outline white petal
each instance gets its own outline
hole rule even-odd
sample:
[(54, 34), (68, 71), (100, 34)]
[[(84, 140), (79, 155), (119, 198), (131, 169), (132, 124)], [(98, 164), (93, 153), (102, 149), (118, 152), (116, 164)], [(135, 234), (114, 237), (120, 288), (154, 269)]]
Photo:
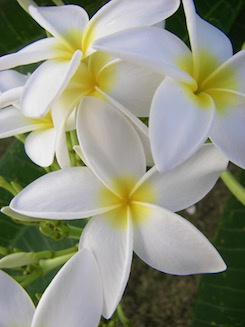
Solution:
[(17, 87), (6, 91), (4, 93), (0, 94), (0, 108), (3, 108), (8, 106), (14, 104), (18, 103), (20, 99), (23, 92), (23, 87)]
[(157, 87), (163, 79), (163, 75), (155, 73), (148, 69), (142, 66), (128, 63), (124, 61), (108, 65), (99, 72), (97, 79), (99, 86), (102, 90), (131, 111), (135, 115), (139, 117), (144, 117), (148, 116), (153, 95)]
[(51, 109), (53, 122), (56, 132), (56, 139), (55, 148), (57, 161), (61, 168), (65, 168), (70, 166), (70, 161), (69, 154), (66, 141), (66, 122), (68, 118), (74, 110), (74, 109), (79, 102), (80, 97), (81, 97), (79, 92), (70, 90), (63, 91), (63, 93), (55, 103)]
[(20, 73), (14, 70), (7, 70), (5, 71), (1, 71), (0, 74), (0, 93), (2, 93), (10, 89), (24, 86), (28, 78), (28, 76)]
[(215, 71), (205, 82), (202, 87), (206, 89), (208, 93), (210, 89), (224, 89), (242, 93), (245, 97), (245, 50), (242, 50), (234, 55)]
[(143, 146), (146, 159), (146, 162), (147, 166), (153, 166), (153, 161), (150, 144), (149, 138), (148, 127), (138, 118), (133, 114), (125, 107), (109, 95), (98, 88), (96, 88), (96, 89), (100, 95), (101, 94), (103, 97), (105, 99), (110, 103), (116, 107), (121, 113), (127, 117), (134, 127), (137, 133), (140, 138), (142, 145)]
[(88, 167), (75, 167), (64, 169), (44, 175), (36, 180), (25, 188), (11, 201), (10, 206), (11, 209), (21, 214), (38, 218), (59, 219), (73, 219), (86, 218), (92, 215), (104, 212), (111, 209), (110, 206), (115, 204), (105, 201), (103, 202), (104, 206), (102, 207), (98, 197), (98, 195), (103, 186)]
[(135, 210), (141, 222), (134, 227), (134, 250), (141, 259), (154, 268), (167, 273), (179, 275), (186, 275), (200, 273), (210, 273), (219, 272), (225, 270), (226, 266), (223, 260), (217, 251), (203, 234), (199, 231), (189, 222), (178, 215), (155, 205), (144, 204), (139, 206)]
[(0, 138), (4, 138), (21, 134), (34, 130), (39, 128), (39, 124), (32, 120), (24, 116), (20, 111), (20, 110), (12, 106), (0, 110)]
[(44, 62), (41, 66), (39, 66), (31, 76), (28, 81), (25, 87), (21, 101), (21, 107), (23, 112), (26, 116), (35, 117), (45, 116), (45, 115), (58, 97), (63, 91), (69, 82), (71, 78), (76, 71), (79, 65), (81, 57), (81, 51), (76, 51), (73, 56), (71, 60), (52, 60)]
[[(179, 211), (187, 208), (199, 201), (212, 189), (220, 175), (227, 167), (228, 161), (218, 149), (213, 144), (206, 144), (189, 159), (177, 167), (165, 173), (160, 173), (154, 168), (148, 172), (144, 178), (144, 180), (150, 188), (153, 195), (150, 202), (172, 211)], [(137, 190), (135, 196), (141, 192), (141, 187)], [(142, 187), (144, 187), (145, 183), (142, 183)], [(145, 202), (144, 199), (141, 200)]]
[(136, 180), (143, 176), (145, 169), (145, 157), (143, 148), (139, 138), (136, 132), (132, 126), (128, 121), (115, 107), (108, 103), (97, 98), (91, 97), (86, 97), (81, 103), (78, 110), (77, 121), (77, 132), (80, 145), (86, 161), (97, 176), (108, 188), (118, 194), (116, 179), (120, 179), (122, 185), (123, 179), (132, 178)]
[[(199, 75), (201, 79), (203, 75), (208, 76), (208, 74), (216, 69), (216, 68), (230, 57), (231, 57), (233, 52), (231, 43), (228, 37), (221, 31), (214, 26), (209, 23), (201, 18), (196, 14), (194, 3), (192, 0), (183, 0), (183, 3), (185, 12), (188, 31), (193, 55), (195, 74)], [(208, 60), (206, 65), (205, 62), (206, 60)]]
[(83, 249), (73, 256), (61, 269), (52, 281), (42, 296), (33, 319), (32, 327), (40, 327), (38, 326), (53, 327), (57, 326), (62, 327), (72, 326), (70, 327), (97, 327), (99, 323), (103, 304), (103, 295), (102, 286), (99, 269), (96, 261), (92, 253), (88, 249)]
[(62, 42), (66, 45), (69, 50), (74, 51), (77, 49), (81, 49), (82, 41), (82, 34), (84, 29), (87, 24), (89, 19), (87, 14), (85, 10), (79, 6), (73, 5), (67, 5), (63, 6), (55, 6), (43, 7), (31, 6), (28, 8), (30, 14), (44, 29), (48, 31), (58, 40)]
[[(94, 44), (94, 48), (111, 54), (134, 64), (143, 66), (153, 70), (156, 73), (170, 76), (178, 80), (196, 85), (196, 83), (190, 75), (192, 72), (192, 56), (190, 51), (186, 45), (175, 35), (163, 29), (155, 27), (138, 27), (140, 28), (129, 29), (98, 40)], [(182, 67), (185, 62), (187, 67)]]
[[(117, 306), (121, 298), (127, 283), (129, 276), (132, 257), (132, 240), (133, 236), (131, 222), (125, 210), (125, 215), (124, 217), (120, 209), (99, 216), (93, 217), (86, 226), (82, 234), (80, 242), (80, 248), (88, 248), (94, 253), (101, 273), (104, 293), (104, 305), (102, 315), (106, 318), (110, 318)], [(116, 222), (119, 218), (124, 219), (124, 225), (120, 227), (120, 221), (118, 227)]]
[(245, 169), (245, 127), (245, 97), (234, 94), (228, 92), (215, 90), (215, 95), (219, 94), (219, 97), (225, 106), (221, 112), (217, 112), (212, 128), (210, 132), (210, 138), (217, 146), (227, 157), (231, 161), (237, 165)]
[(57, 57), (60, 52), (54, 48), (57, 46), (57, 41), (53, 38), (47, 38), (45, 39), (39, 40), (33, 43), (14, 53), (0, 57), (0, 70), (4, 70), (18, 66), (23, 65), (29, 64)]
[(30, 298), (23, 288), (13, 279), (4, 272), (0, 270), (0, 326), (4, 327), (23, 326), (30, 327), (35, 308)]
[(178, 8), (179, 4), (179, 0), (153, 0), (149, 1), (145, 0), (137, 1), (139, 0), (112, 0), (101, 8), (93, 17), (89, 23), (85, 33), (83, 44), (88, 48), (93, 40), (128, 28), (140, 26), (152, 25), (165, 19), (174, 13)]
[(54, 128), (50, 128), (48, 129), (44, 129), (36, 131), (33, 132), (28, 135), (25, 141), (25, 149), (26, 153), (33, 162), (42, 167), (47, 167), (49, 166), (53, 163), (55, 151), (55, 146), (56, 132)]
[(197, 151), (207, 138), (213, 120), (215, 107), (211, 97), (203, 93), (197, 97), (189, 88), (178, 83), (173, 80), (166, 78), (160, 85), (155, 94), (153, 99), (149, 123), (149, 131), (153, 157), (157, 167), (161, 171), (166, 171), (172, 169), (186, 160)]

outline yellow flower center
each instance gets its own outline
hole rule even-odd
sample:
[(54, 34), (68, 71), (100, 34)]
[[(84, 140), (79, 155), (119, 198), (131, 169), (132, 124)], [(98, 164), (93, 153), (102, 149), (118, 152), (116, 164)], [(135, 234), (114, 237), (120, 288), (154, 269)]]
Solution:
[(116, 206), (116, 208), (106, 213), (106, 216), (110, 223), (117, 228), (127, 228), (127, 219), (129, 215), (134, 225), (143, 223), (145, 219), (149, 217), (148, 213), (148, 209), (140, 205), (141, 201), (142, 202), (152, 203), (155, 198), (155, 193), (152, 186), (146, 182), (134, 189), (137, 182), (135, 178), (131, 177), (126, 177), (122, 178), (117, 178), (112, 181), (112, 186), (115, 193), (111, 191), (104, 186), (100, 191), (98, 195), (98, 201), (102, 207), (111, 206)]

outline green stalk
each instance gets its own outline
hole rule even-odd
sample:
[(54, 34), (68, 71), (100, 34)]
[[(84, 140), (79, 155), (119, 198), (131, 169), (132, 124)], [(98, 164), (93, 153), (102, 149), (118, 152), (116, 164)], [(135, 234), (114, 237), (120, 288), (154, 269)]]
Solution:
[(63, 256), (55, 257), (57, 258), (47, 259), (43, 259), (39, 261), (39, 264), (41, 268), (43, 275), (44, 275), (50, 271), (62, 265), (68, 261), (76, 252), (72, 252), (74, 253), (67, 254)]
[(75, 239), (80, 239), (81, 234), (83, 229), (78, 227), (77, 227), (67, 224), (67, 226), (69, 229), (69, 236), (67, 237)]
[(222, 172), (221, 179), (222, 179), (224, 183), (234, 196), (244, 205), (245, 205), (245, 189), (235, 178), (230, 172), (231, 171), (226, 170), (223, 174)]

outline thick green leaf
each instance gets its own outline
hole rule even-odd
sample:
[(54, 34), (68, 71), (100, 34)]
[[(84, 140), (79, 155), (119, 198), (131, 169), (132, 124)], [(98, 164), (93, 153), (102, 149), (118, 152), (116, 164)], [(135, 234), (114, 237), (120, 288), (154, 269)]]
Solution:
[[(203, 276), (201, 281), (196, 305), (193, 316), (192, 327), (210, 327), (214, 326), (223, 327), (240, 327), (245, 326), (245, 218), (245, 207), (231, 195), (226, 207), (225, 211), (218, 230), (214, 244), (224, 259), (227, 264), (228, 268), (224, 273)], [(242, 185), (245, 181), (245, 171), (243, 170), (240, 175), (240, 181)]]

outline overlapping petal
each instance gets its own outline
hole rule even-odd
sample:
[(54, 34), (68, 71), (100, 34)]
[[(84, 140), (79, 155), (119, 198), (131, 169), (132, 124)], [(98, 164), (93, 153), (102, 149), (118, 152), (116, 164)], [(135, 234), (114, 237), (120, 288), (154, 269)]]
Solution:
[(0, 70), (4, 70), (22, 65), (30, 64), (33, 63), (45, 60), (50, 59), (56, 58), (59, 53), (62, 54), (63, 52), (56, 49), (57, 45), (57, 41), (53, 38), (47, 38), (34, 42), (20, 50), (14, 53), (0, 57)]
[(50, 128), (46, 129), (43, 129), (35, 131), (34, 131), (27, 136), (25, 142), (25, 151), (26, 153), (33, 162), (42, 167), (46, 167), (50, 166), (53, 162), (55, 153), (56, 132), (54, 128)]
[(209, 136), (213, 143), (217, 145), (222, 152), (233, 162), (240, 167), (245, 168), (245, 130), (244, 126), (245, 122), (245, 97), (237, 94), (225, 91), (221, 91), (215, 90), (213, 96), (219, 98), (221, 102), (217, 103), (220, 107), (220, 112), (218, 112), (216, 116)]
[(100, 71), (97, 77), (99, 87), (122, 105), (130, 110), (135, 116), (142, 117), (148, 116), (153, 95), (157, 87), (163, 79), (163, 75), (155, 73), (148, 69), (142, 66), (128, 63), (124, 61), (113, 63), (106, 66)]
[(209, 89), (223, 89), (228, 91), (241, 92), (245, 97), (245, 49), (235, 54), (222, 65), (212, 74), (209, 77), (203, 84), (202, 87), (206, 89), (209, 94)]
[(83, 47), (89, 49), (92, 41), (101, 37), (129, 28), (139, 26), (152, 25), (165, 19), (174, 13), (178, 8), (179, 4), (179, 0), (151, 0), (150, 2), (146, 0), (136, 1), (138, 0), (113, 0), (104, 6), (93, 16), (86, 29), (83, 41)]
[(199, 231), (189, 222), (178, 215), (171, 212), (160, 207), (148, 204), (138, 204), (137, 212), (140, 216), (141, 224), (136, 224), (134, 231), (134, 250), (141, 259), (154, 268), (167, 273), (179, 275), (186, 275), (200, 273), (208, 273), (219, 272), (225, 270), (226, 266), (223, 260), (217, 251), (200, 231)]
[[(185, 83), (189, 83), (195, 87), (196, 83), (192, 77), (192, 56), (190, 51), (186, 45), (177, 37), (173, 34), (160, 28), (154, 27), (140, 27), (136, 28), (130, 29), (97, 40), (94, 44), (94, 48), (111, 54), (137, 65), (142, 65), (160, 74), (167, 75)], [(183, 63), (185, 66), (185, 71), (182, 69)]]
[(158, 88), (153, 99), (149, 123), (149, 131), (153, 157), (157, 167), (161, 171), (166, 171), (175, 167), (183, 162), (198, 150), (208, 137), (208, 134), (212, 125), (215, 111), (215, 106), (211, 97), (204, 93), (196, 95), (187, 87), (169, 78), (165, 78)]
[(40, 128), (39, 124), (33, 120), (26, 117), (20, 112), (20, 110), (12, 106), (8, 107), (0, 110), (0, 138), (4, 138), (24, 133), (35, 130)]
[(20, 73), (14, 70), (6, 70), (0, 72), (0, 93), (6, 92), (7, 91), (13, 88), (16, 88), (24, 86), (28, 78), (28, 76)]
[(41, 66), (38, 67), (29, 79), (26, 85), (22, 96), (21, 103), (21, 107), (23, 112), (26, 116), (35, 117), (39, 117), (43, 116), (47, 113), (54, 102), (66, 87), (79, 65), (81, 57), (81, 51), (76, 51), (72, 57), (71, 61), (65, 60), (55, 61), (57, 60), (52, 60), (44, 62)]
[(73, 5), (67, 5), (63, 6), (51, 6), (47, 7), (29, 6), (28, 10), (30, 14), (42, 27), (53, 35), (56, 39), (65, 44), (68, 49), (73, 52), (77, 49), (81, 49), (82, 39), (82, 35), (83, 31), (89, 20), (88, 15), (84, 9), (79, 6)]
[[(127, 283), (130, 271), (133, 249), (133, 237), (131, 221), (129, 216), (125, 215), (126, 210), (117, 209), (105, 214), (93, 217), (86, 226), (82, 234), (80, 242), (80, 248), (87, 248), (92, 251), (100, 268), (104, 294), (104, 305), (102, 315), (106, 318), (110, 318), (117, 306), (121, 298)], [(125, 221), (117, 221), (122, 218)], [(118, 228), (117, 224), (122, 227)]]
[[(143, 179), (142, 188), (146, 182), (149, 185), (153, 195), (150, 202), (174, 212), (182, 210), (194, 204), (200, 200), (212, 189), (220, 175), (226, 169), (228, 162), (227, 158), (212, 144), (206, 144), (189, 159), (177, 167), (165, 173), (159, 173), (155, 167), (148, 171)], [(135, 193), (135, 196), (142, 193), (142, 189), (140, 186)], [(142, 201), (147, 201), (147, 199), (142, 198)]]
[(82, 101), (78, 110), (77, 121), (77, 132), (80, 145), (86, 161), (96, 175), (109, 189), (118, 194), (117, 181), (119, 178), (122, 184), (124, 179), (133, 178), (136, 180), (145, 174), (145, 157), (143, 148), (140, 140), (135, 130), (126, 118), (114, 107), (110, 104), (97, 98), (87, 97)]
[(58, 326), (63, 327), (69, 326), (76, 327), (97, 327), (99, 323), (103, 304), (103, 292), (99, 268), (95, 258), (91, 252), (86, 249), (82, 249), (69, 260), (61, 269), (52, 281), (44, 293), (37, 307), (35, 314), (33, 318), (32, 327), (37, 327), (41, 326), (50, 327)]
[(10, 204), (11, 209), (21, 214), (38, 218), (59, 219), (75, 219), (84, 218), (110, 210), (116, 204), (110, 202), (110, 199), (101, 203), (98, 198), (98, 195), (103, 186), (100, 182), (94, 175), (88, 167), (73, 167), (54, 172), (41, 177), (30, 184), (13, 199)]
[(229, 58), (232, 56), (233, 52), (232, 45), (228, 37), (221, 31), (214, 26), (209, 23), (198, 16), (195, 9), (194, 2), (191, 0), (182, 0), (183, 4), (185, 13), (187, 26), (192, 50), (193, 55), (194, 67), (194, 72), (195, 76), (199, 81), (202, 80)]
[(8, 327), (17, 326), (22, 326), (31, 327), (31, 323), (35, 308), (30, 298), (23, 288), (13, 279), (4, 272), (0, 270), (0, 326)]

